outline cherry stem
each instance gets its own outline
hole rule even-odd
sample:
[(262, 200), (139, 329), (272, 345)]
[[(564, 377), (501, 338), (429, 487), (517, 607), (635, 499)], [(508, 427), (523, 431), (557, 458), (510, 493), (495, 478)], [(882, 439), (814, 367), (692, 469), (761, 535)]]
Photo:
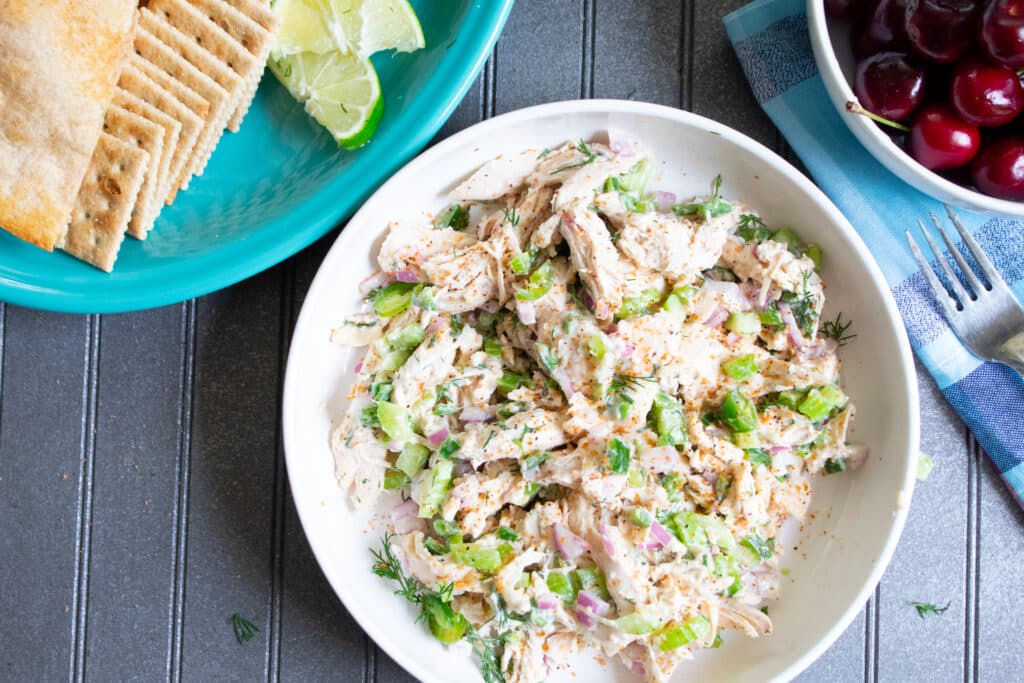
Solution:
[(846, 104), (846, 108), (849, 112), (865, 116), (883, 125), (905, 132), (910, 132), (911, 129), (907, 126), (890, 120), (880, 116), (862, 107), (859, 103), (849, 100)]

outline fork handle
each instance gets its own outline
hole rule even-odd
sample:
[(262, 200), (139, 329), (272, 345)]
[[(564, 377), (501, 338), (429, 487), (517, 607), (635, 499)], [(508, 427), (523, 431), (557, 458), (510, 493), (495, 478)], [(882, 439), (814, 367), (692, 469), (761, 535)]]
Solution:
[(1024, 376), (1024, 331), (1011, 337), (1004, 343), (1000, 349), (999, 360), (1010, 367), (1017, 371), (1020, 375)]

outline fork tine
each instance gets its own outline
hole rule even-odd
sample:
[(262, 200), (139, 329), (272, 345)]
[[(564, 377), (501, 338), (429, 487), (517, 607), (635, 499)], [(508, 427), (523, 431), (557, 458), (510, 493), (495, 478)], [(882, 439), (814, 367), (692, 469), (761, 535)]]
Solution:
[(965, 290), (935, 242), (928, 231), (923, 221), (919, 219), (918, 222), (922, 232), (934, 255), (937, 263), (947, 277), (951, 291), (948, 292), (963, 306), (973, 299)]
[(945, 205), (946, 212), (966, 245), (979, 265), (989, 284), (993, 287), (1000, 286), (1006, 290), (1007, 285), (987, 255), (963, 224), (953, 209), (949, 205)]
[(909, 231), (905, 231), (905, 237), (918, 264), (921, 272), (929, 286), (937, 303), (943, 311), (947, 319), (951, 324), (958, 314), (956, 303), (931, 269), (921, 252), (916, 242)]
[(988, 290), (981, 282), (954, 244), (947, 235), (935, 214), (930, 212), (931, 217), (934, 224), (940, 235), (967, 281), (970, 288), (973, 292), (975, 299)]

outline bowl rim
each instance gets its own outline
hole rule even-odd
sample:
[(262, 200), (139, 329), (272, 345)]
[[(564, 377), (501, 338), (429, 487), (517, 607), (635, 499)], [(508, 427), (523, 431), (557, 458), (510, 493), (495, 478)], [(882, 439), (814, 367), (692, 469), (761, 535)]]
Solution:
[[(383, 135), (364, 151), (363, 167), (371, 169), (365, 174), (338, 173), (313, 195), (286, 215), (259, 225), (260, 229), (210, 252), (158, 262), (130, 274), (127, 278), (91, 281), (83, 287), (62, 280), (57, 273), (45, 282), (27, 282), (0, 272), (0, 301), (53, 312), (96, 314), (129, 312), (178, 303), (223, 289), (262, 272), (303, 250), (349, 217), (381, 183), (430, 142), (460, 104), (489, 57), (511, 12), (514, 0), (495, 0), (484, 3), (468, 3), (454, 41), (421, 91), (411, 102), (403, 118), (414, 124)], [(70, 258), (63, 254), (53, 254), (57, 258)]]
[[(908, 399), (903, 478), (892, 521), (879, 554), (853, 599), (840, 616), (802, 655), (792, 661), (773, 680), (790, 680), (804, 670), (832, 645), (856, 617), (880, 580), (891, 560), (907, 519), (916, 477), (916, 459), (919, 448), (919, 399), (915, 367), (909, 340), (895, 301), (880, 269), (864, 242), (839, 210), (817, 186), (782, 157), (748, 136), (711, 119), (663, 105), (624, 100), (603, 99), (599, 100), (571, 100), (538, 105), (506, 113), (471, 126), (422, 153), (397, 172), (366, 201), (328, 251), (308, 291), (294, 327), (286, 366), (282, 406), (282, 433), (289, 484), (293, 493), (302, 490), (292, 460), (305, 456), (295, 444), (298, 419), (291, 417), (301, 404), (301, 379), (293, 370), (302, 351), (294, 341), (310, 324), (311, 308), (308, 303), (321, 297), (321, 290), (328, 287), (325, 271), (341, 253), (354, 249), (366, 249), (362, 234), (373, 225), (371, 218), (376, 197), (429, 168), (435, 159), (462, 145), (464, 141), (503, 127), (553, 115), (620, 113), (653, 116), (720, 135), (766, 163), (805, 193), (830, 219), (830, 229), (839, 229), (849, 240), (857, 257), (868, 270), (873, 281), (882, 284), (880, 305), (894, 332), (901, 374), (890, 379), (901, 384)], [(362, 629), (391, 657), (409, 673), (421, 680), (428, 680), (436, 673), (404, 653), (370, 615), (348, 612)], [(304, 533), (309, 527), (320, 505), (309, 496), (295, 495), (294, 501)], [(311, 550), (323, 570), (326, 566), (321, 559), (327, 557), (327, 539), (305, 533)], [(322, 573), (344, 605), (351, 589), (325, 569)]]
[(951, 203), (970, 210), (993, 212), (1011, 216), (1024, 216), (1024, 203), (992, 197), (957, 184), (926, 168), (916, 161), (866, 116), (848, 114), (845, 108), (846, 101), (860, 102), (847, 81), (832, 46), (824, 3), (819, 0), (807, 0), (807, 15), (812, 47), (819, 71), (832, 101), (844, 123), (874, 157), (896, 175), (922, 192), (937, 200)]

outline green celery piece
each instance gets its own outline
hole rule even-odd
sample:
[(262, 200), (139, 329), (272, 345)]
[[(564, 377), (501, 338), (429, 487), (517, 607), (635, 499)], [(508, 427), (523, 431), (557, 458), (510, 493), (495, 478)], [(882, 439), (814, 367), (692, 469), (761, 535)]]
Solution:
[(845, 460), (838, 458), (831, 458), (825, 461), (824, 469), (827, 474), (834, 474), (844, 472), (846, 469), (846, 464)]
[(521, 385), (526, 382), (526, 378), (513, 372), (505, 371), (497, 382), (497, 389), (503, 393), (510, 393)]
[(663, 632), (659, 645), (659, 649), (664, 652), (670, 651), (697, 641), (703, 641), (710, 634), (711, 626), (710, 621), (701, 614), (682, 623), (678, 623)]
[(608, 349), (606, 337), (603, 333), (596, 333), (589, 338), (588, 343), (588, 348), (590, 355), (594, 358), (596, 363), (601, 363), (605, 356)]
[(395, 463), (395, 468), (402, 471), (410, 478), (414, 477), (423, 470), (429, 457), (430, 452), (427, 447), (416, 443), (408, 443), (403, 446), (402, 450)]
[(732, 437), (733, 443), (738, 447), (742, 449), (751, 449), (759, 447), (760, 443), (759, 436), (757, 431), (749, 431), (747, 432), (733, 432)]
[(548, 372), (553, 372), (558, 368), (559, 362), (554, 353), (548, 345), (539, 342), (535, 344), (535, 349), (541, 363)]
[(682, 409), (682, 404), (676, 399), (666, 394), (660, 392), (655, 396), (652, 406), (656, 431), (659, 436), (659, 444), (664, 445), (680, 445), (687, 442), (687, 432)]
[(518, 301), (536, 301), (548, 293), (553, 285), (554, 277), (554, 267), (550, 260), (544, 263), (533, 272), (529, 277), (529, 283), (527, 287), (516, 292), (515, 296)]
[(762, 326), (759, 314), (754, 312), (735, 312), (730, 314), (725, 323), (725, 328), (737, 334), (746, 335), (756, 335), (760, 333)]
[(798, 407), (798, 411), (812, 421), (817, 422), (824, 420), (830, 415), (833, 409), (845, 403), (846, 396), (836, 387), (830, 386), (811, 389)]
[(758, 425), (757, 408), (751, 400), (736, 389), (732, 389), (726, 396), (719, 410), (719, 419), (735, 432), (745, 432), (754, 431)]
[(581, 567), (572, 572), (573, 582), (580, 590), (588, 590), (595, 593), (604, 600), (612, 599), (606, 585), (606, 581), (604, 573), (598, 567)]
[(660, 621), (652, 610), (642, 608), (639, 610), (623, 616), (615, 620), (615, 624), (620, 631), (633, 635), (641, 635), (649, 633), (657, 629), (660, 625)]
[(740, 356), (722, 364), (722, 371), (729, 377), (738, 381), (743, 381), (757, 374), (759, 370), (755, 354), (748, 354)]
[(771, 239), (774, 241), (782, 243), (790, 247), (798, 246), (801, 241), (797, 234), (790, 227), (781, 227), (772, 234)]
[(430, 595), (422, 602), (422, 611), (425, 616), (431, 633), (441, 642), (445, 644), (451, 644), (461, 639), (469, 627), (469, 622), (461, 613), (454, 611), (450, 604), (435, 595)]
[(607, 448), (607, 454), (610, 471), (620, 474), (627, 474), (629, 470), (630, 454), (630, 447), (615, 436), (609, 442)]
[(642, 291), (638, 296), (625, 298), (620, 308), (614, 316), (618, 319), (622, 319), (642, 315), (647, 315), (651, 313), (651, 308), (660, 301), (662, 294), (661, 290), (654, 288), (650, 288)]
[(451, 228), (457, 230), (465, 229), (468, 225), (469, 214), (461, 204), (452, 204), (441, 211), (435, 219), (434, 224), (436, 228)]
[(578, 590), (567, 573), (561, 572), (553, 572), (548, 574), (546, 584), (549, 590), (562, 598), (566, 602), (571, 602), (575, 601)]
[(453, 561), (463, 565), (471, 567), (485, 573), (493, 573), (502, 566), (501, 554), (494, 548), (484, 548), (474, 543), (450, 543), (450, 555)]
[(402, 488), (411, 481), (409, 477), (404, 471), (396, 468), (390, 468), (386, 470), (382, 487), (386, 490), (393, 490)]
[(821, 247), (816, 244), (809, 244), (805, 250), (804, 253), (815, 265), (816, 270), (820, 269), (823, 261), (823, 252)]
[(405, 351), (410, 351), (418, 347), (425, 337), (424, 329), (420, 325), (412, 324), (403, 328), (395, 334), (389, 336), (388, 341), (392, 350)]
[(420, 494), (418, 518), (431, 518), (437, 513), (445, 499), (453, 477), (454, 465), (451, 461), (441, 459), (431, 468), (429, 476), (424, 479)]
[(404, 444), (415, 436), (412, 428), (410, 412), (404, 408), (388, 401), (377, 402), (377, 411), (381, 427), (390, 439)]
[(640, 507), (632, 509), (630, 516), (630, 521), (635, 525), (642, 528), (646, 528), (650, 527), (652, 520), (650, 513), (644, 508), (638, 508)]
[(400, 313), (407, 309), (410, 304), (415, 283), (394, 282), (376, 291), (373, 297), (373, 307), (376, 313), (382, 317), (391, 317)]
[(486, 354), (495, 357), (502, 357), (502, 347), (498, 339), (493, 337), (485, 338), (483, 347)]

